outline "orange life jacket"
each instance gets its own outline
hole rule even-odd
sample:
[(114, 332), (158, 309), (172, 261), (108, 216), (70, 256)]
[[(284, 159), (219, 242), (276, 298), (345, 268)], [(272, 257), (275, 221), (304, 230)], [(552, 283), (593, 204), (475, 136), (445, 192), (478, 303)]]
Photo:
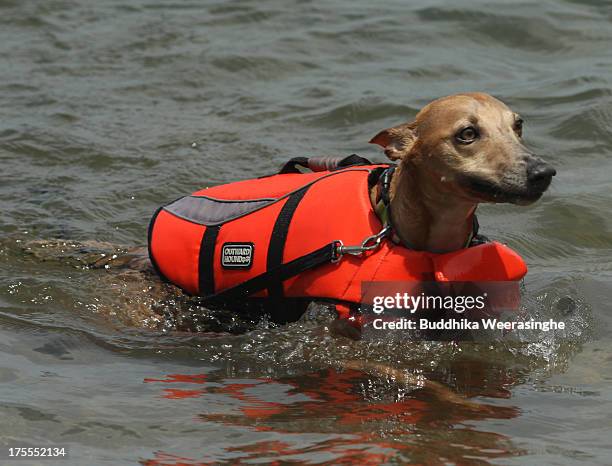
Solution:
[(439, 254), (412, 250), (385, 239), (378, 248), (358, 256), (346, 255), (338, 257), (338, 244), (359, 245), (366, 238), (380, 232), (383, 227), (372, 207), (369, 194), (373, 176), (388, 168), (387, 164), (357, 166), (309, 173), (285, 173), (222, 185), (201, 190), (163, 206), (153, 216), (149, 229), (149, 248), (150, 258), (160, 275), (190, 294), (208, 297), (221, 296), (230, 292), (235, 296), (255, 297), (328, 299), (346, 303), (360, 303), (362, 282), (393, 281), (518, 281), (526, 274), (527, 268), (521, 257), (509, 248), (497, 242), (489, 242), (451, 253)]

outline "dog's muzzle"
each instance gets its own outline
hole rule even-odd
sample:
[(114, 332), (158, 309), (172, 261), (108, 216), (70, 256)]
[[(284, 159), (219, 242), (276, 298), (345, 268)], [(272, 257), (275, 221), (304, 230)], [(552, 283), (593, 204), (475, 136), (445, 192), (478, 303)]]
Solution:
[(549, 186), (552, 180), (552, 177), (556, 175), (556, 171), (555, 168), (538, 158), (535, 158), (527, 163), (527, 178), (528, 190), (543, 193)]

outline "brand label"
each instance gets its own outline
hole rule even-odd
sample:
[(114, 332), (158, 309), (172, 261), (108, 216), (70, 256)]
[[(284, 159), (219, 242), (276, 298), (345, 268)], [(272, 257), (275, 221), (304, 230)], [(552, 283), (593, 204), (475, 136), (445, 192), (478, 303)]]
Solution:
[(251, 267), (252, 263), (254, 247), (253, 243), (224, 243), (222, 247), (221, 263), (224, 268), (243, 268), (247, 269)]

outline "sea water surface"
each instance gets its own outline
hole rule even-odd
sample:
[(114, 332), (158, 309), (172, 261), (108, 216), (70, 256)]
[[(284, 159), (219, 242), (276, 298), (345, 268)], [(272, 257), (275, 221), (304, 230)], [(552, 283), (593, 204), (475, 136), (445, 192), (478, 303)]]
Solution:
[[(0, 446), (65, 446), (70, 455), (62, 462), (21, 460), (17, 464), (337, 464), (612, 464), (612, 132), (612, 5), (605, 1), (356, 1), (0, 0)], [(563, 319), (568, 329), (521, 342), (450, 343), (337, 340), (328, 335), (326, 313), (314, 311), (298, 322), (277, 328), (264, 321), (242, 321), (229, 311), (209, 310), (138, 272), (91, 267), (92, 262), (146, 243), (146, 224), (157, 205), (206, 186), (273, 173), (290, 156), (359, 154), (382, 161), (380, 150), (366, 143), (379, 130), (411, 119), (422, 105), (441, 95), (474, 90), (495, 94), (524, 116), (527, 145), (555, 165), (558, 173), (549, 192), (535, 206), (482, 206), (480, 212), (481, 231), (521, 252), (531, 269), (524, 283), (524, 311), (535, 317)], [(341, 368), (349, 358), (377, 362), (439, 382), (482, 406), (478, 409), (449, 402), (392, 378)]]

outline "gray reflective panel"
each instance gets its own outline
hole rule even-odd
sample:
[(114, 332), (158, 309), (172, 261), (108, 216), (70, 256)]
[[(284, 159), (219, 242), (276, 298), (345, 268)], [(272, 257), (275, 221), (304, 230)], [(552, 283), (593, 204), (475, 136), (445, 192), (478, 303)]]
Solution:
[(194, 223), (210, 226), (215, 225), (229, 221), (245, 215), (268, 205), (276, 201), (278, 199), (267, 199), (245, 200), (234, 201), (228, 200), (220, 200), (198, 196), (186, 196), (164, 207), (165, 210), (179, 217)]

